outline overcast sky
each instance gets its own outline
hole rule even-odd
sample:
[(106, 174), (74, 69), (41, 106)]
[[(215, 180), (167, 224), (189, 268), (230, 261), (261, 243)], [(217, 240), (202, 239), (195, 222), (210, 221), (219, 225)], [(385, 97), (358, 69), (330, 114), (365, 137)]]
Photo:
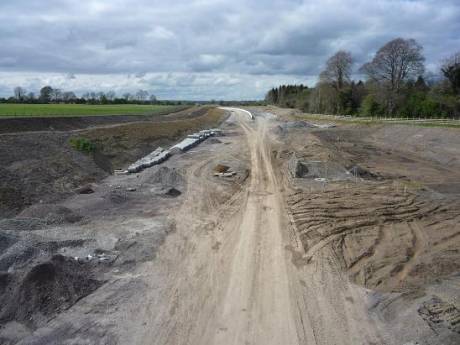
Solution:
[(266, 0), (84, 0), (0, 0), (0, 96), (11, 96), (13, 87), (19, 85), (30, 91), (36, 91), (45, 84), (77, 92), (114, 90), (118, 93), (145, 89), (163, 99), (261, 99), (269, 88), (284, 83), (301, 83), (313, 85), (326, 59), (338, 49), (351, 50), (357, 67), (372, 56), (379, 47), (389, 40), (397, 37), (414, 38), (423, 45), (428, 69), (436, 70), (441, 59), (460, 49), (460, 0)]

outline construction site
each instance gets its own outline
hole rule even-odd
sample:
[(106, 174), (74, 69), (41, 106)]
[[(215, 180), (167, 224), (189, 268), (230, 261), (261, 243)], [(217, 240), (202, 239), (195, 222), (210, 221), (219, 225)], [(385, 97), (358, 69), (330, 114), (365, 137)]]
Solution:
[[(331, 118), (302, 118), (297, 111), (269, 106), (238, 108), (195, 106), (156, 118), (126, 116), (62, 121), (58, 119), (2, 119), (0, 134), (0, 344), (160, 344), (183, 345), (227, 344), (456, 345), (460, 343), (460, 137), (458, 128), (381, 123), (353, 123)], [(91, 142), (91, 153), (74, 149), (71, 139)]]

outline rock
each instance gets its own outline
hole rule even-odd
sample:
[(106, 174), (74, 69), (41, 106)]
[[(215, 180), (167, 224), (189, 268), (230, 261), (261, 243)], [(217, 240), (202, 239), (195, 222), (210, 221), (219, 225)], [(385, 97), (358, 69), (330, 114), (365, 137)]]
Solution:
[(180, 191), (174, 188), (170, 188), (166, 191), (165, 195), (172, 197), (179, 197), (177, 196), (181, 195), (181, 192)]
[(214, 167), (214, 171), (217, 173), (226, 173), (229, 169), (229, 167), (227, 166), (222, 164), (218, 164), (218, 165)]
[(91, 185), (85, 185), (75, 190), (76, 193), (81, 194), (90, 194), (94, 193), (94, 191)]

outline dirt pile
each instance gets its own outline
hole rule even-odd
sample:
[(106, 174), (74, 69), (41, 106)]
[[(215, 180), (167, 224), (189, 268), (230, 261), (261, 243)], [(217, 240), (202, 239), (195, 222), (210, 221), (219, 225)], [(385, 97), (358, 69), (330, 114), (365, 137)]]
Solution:
[(74, 223), (79, 221), (84, 217), (65, 207), (53, 204), (37, 204), (28, 208), (21, 212), (18, 216), (20, 218), (37, 218), (45, 221), (47, 225), (55, 224)]
[(93, 276), (90, 264), (79, 263), (72, 259), (59, 255), (55, 255), (51, 259), (35, 265), (23, 274), (1, 273), (0, 278), (0, 324), (13, 320), (26, 323), (31, 328), (43, 318), (46, 320), (55, 314), (75, 304), (78, 300), (94, 291), (104, 283)]
[(181, 173), (177, 169), (171, 168), (164, 166), (162, 166), (148, 179), (148, 183), (159, 184), (163, 187), (178, 187), (184, 185), (185, 181)]
[(292, 177), (298, 178), (302, 178), (307, 176), (309, 172), (308, 165), (303, 162), (299, 160), (293, 155), (289, 162), (289, 170), (290, 172)]
[(214, 171), (218, 173), (223, 173), (227, 172), (230, 168), (228, 166), (221, 164), (219, 164), (214, 167)]

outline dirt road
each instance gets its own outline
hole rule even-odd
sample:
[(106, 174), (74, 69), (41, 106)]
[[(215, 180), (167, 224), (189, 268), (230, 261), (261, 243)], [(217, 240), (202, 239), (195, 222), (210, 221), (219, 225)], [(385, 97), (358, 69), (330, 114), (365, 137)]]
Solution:
[[(337, 276), (327, 258), (318, 260), (318, 264), (306, 266), (298, 258), (302, 256), (302, 246), (291, 226), (283, 197), (283, 187), (271, 157), (271, 141), (268, 135), (271, 120), (260, 115), (252, 122), (245, 113), (235, 111), (237, 125), (242, 126), (250, 159), (250, 182), (224, 205), (216, 207), (209, 199), (200, 202), (195, 198), (186, 201), (176, 217), (178, 233), (188, 230), (187, 243), (178, 244), (173, 235), (165, 246), (157, 267), (164, 267), (167, 260), (169, 271), (165, 275), (175, 277), (175, 282), (165, 289), (165, 300), (151, 303), (146, 319), (150, 320), (149, 331), (142, 340), (143, 344), (345, 344), (376, 343), (380, 340), (363, 304), (366, 299), (365, 291), (349, 284), (346, 278)], [(195, 169), (190, 169), (189, 195), (206, 195), (206, 183), (201, 180), (203, 162)], [(170, 261), (175, 255), (187, 266), (178, 271), (176, 264)], [(195, 234), (199, 228), (207, 230), (201, 236)], [(173, 305), (172, 309), (165, 309), (166, 305)]]
[(278, 182), (271, 163), (269, 147), (266, 141), (266, 122), (262, 118), (252, 127), (243, 120), (244, 114), (240, 114), (241, 124), (245, 132), (251, 157), (251, 181), (240, 213), (230, 226), (234, 226), (239, 238), (232, 255), (227, 258), (232, 261), (227, 290), (219, 308), (221, 312), (219, 323), (226, 328), (226, 332), (217, 332), (213, 344), (298, 344), (296, 328), (295, 315), (292, 309), (287, 265), (288, 265), (285, 249), (286, 242), (283, 236), (286, 220)]

